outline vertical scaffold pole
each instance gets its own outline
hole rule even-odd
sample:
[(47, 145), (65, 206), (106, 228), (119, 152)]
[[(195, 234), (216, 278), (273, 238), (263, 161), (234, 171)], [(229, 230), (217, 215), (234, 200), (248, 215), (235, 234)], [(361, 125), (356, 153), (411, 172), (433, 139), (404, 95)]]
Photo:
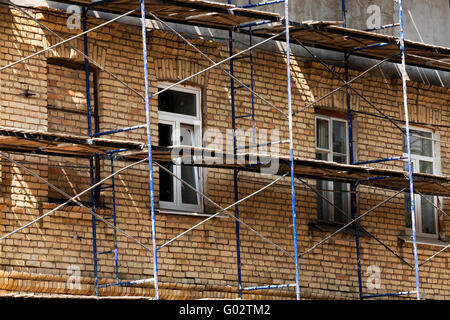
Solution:
[(113, 214), (114, 236), (114, 245), (115, 263), (116, 281), (119, 282), (119, 268), (118, 255), (117, 234), (117, 228), (116, 230), (117, 225), (116, 206), (115, 185), (115, 176), (113, 176), (114, 172), (114, 155), (110, 155), (111, 169), (111, 173), (112, 177), (111, 177), (112, 199)]
[[(235, 222), (236, 242), (236, 251), (237, 257), (236, 257), (238, 277), (238, 294), (240, 299), (242, 299), (242, 283), (241, 266), (240, 243), (240, 227), (238, 219), (239, 219), (239, 206), (235, 204), (235, 217), (237, 218)], [(235, 157), (237, 152), (236, 133), (236, 124), (235, 101), (235, 85), (234, 80), (231, 76), (230, 79), (231, 103), (232, 118), (233, 140), (233, 153)], [(238, 188), (238, 174), (239, 172), (236, 168), (234, 171), (234, 198), (236, 203), (239, 199)], [(233, 38), (232, 31), (229, 31), (229, 52), (231, 57), (233, 54)], [(230, 74), (234, 77), (234, 62), (232, 58), (230, 61)]]
[[(254, 89), (254, 75), (253, 54), (253, 50), (250, 50), (249, 54), (250, 64), (250, 74), (251, 80), (250, 78), (251, 99), (251, 111), (252, 123), (253, 139), (252, 141), (255, 146), (257, 142), (256, 135), (255, 112), (255, 108)], [(253, 42), (252, 27), (249, 27), (249, 47), (253, 46)], [(251, 0), (249, 0), (249, 4), (251, 4)]]
[[(353, 124), (352, 120), (350, 94), (348, 87), (346, 89), (346, 94), (348, 129), (350, 164), (355, 164), (354, 157), (353, 130)], [(360, 255), (359, 226), (359, 221), (354, 223), (355, 233), (355, 241), (357, 261), (357, 267), (359, 290), (359, 297), (362, 301), (363, 298), (361, 264)], [(350, 205), (352, 212), (352, 219), (356, 218), (359, 213), (358, 206), (357, 192), (358, 188), (358, 183), (351, 183)], [(345, 81), (348, 82), (349, 78), (348, 53), (345, 53)]]
[(410, 135), (408, 106), (407, 95), (406, 70), (404, 40), (403, 10), (402, 4), (402, 0), (398, 0), (398, 4), (399, 16), (400, 40), (399, 44), (401, 53), (401, 68), (403, 92), (403, 99), (405, 118), (406, 140), (408, 159), (409, 189), (410, 187), (410, 208), (411, 214), (413, 243), (414, 265), (415, 270), (416, 292), (417, 300), (420, 300), (420, 282), (419, 277), (418, 256), (417, 251), (416, 228), (415, 203), (413, 185), (413, 170), (411, 154)]
[(295, 188), (294, 164), (293, 145), (293, 119), (292, 108), (291, 85), (291, 79), (290, 56), (289, 19), (289, 0), (285, 0), (285, 17), (286, 39), (286, 54), (287, 76), (288, 109), (289, 120), (289, 131), (290, 153), (290, 165), (291, 187), (292, 212), (293, 226), (293, 235), (294, 249), (295, 267), (296, 289), (296, 296), (297, 300), (300, 300), (299, 274), (298, 251), (297, 236), (296, 213)]
[[(94, 187), (91, 191), (91, 198), (92, 212), (94, 213), (92, 216), (92, 223), (93, 245), (93, 251), (94, 273), (94, 292), (97, 297), (99, 295), (98, 288), (98, 275), (97, 250), (96, 227), (95, 208), (96, 204), (95, 199), (95, 189)], [(94, 171), (94, 156), (90, 156), (90, 174), (91, 186), (95, 184)]]
[[(96, 206), (95, 199), (95, 188), (93, 188), (90, 193), (91, 195), (91, 209), (94, 214), (92, 216), (93, 256), (94, 278), (94, 293), (97, 297), (99, 295), (98, 288), (98, 273), (97, 254), (96, 227), (95, 206)], [(84, 57), (85, 75), (86, 103), (87, 110), (88, 132), (89, 137), (92, 137), (93, 133), (92, 131), (91, 106), (90, 85), (90, 81), (89, 60)], [(91, 156), (89, 161), (90, 167), (90, 176), (91, 186), (95, 184), (94, 156)], [(87, 28), (87, 8), (83, 7), (82, 12), (82, 20), (83, 32), (86, 32)], [(88, 57), (88, 41), (87, 34), (83, 34), (84, 50), (84, 54)]]
[[(350, 164), (355, 164), (354, 154), (353, 133), (353, 125), (351, 109), (351, 97), (349, 89), (347, 85), (346, 90), (347, 118), (348, 122), (349, 153)], [(357, 263), (357, 269), (359, 289), (359, 297), (361, 301), (363, 299), (362, 280), (360, 252), (359, 229), (359, 221), (357, 221), (354, 226), (355, 228), (355, 240)], [(357, 195), (358, 187), (358, 183), (352, 183), (350, 189), (351, 193), (350, 194), (350, 205), (352, 213), (352, 218), (356, 218), (359, 212)], [(349, 80), (349, 54), (344, 52), (345, 74), (345, 81), (348, 82)], [(347, 23), (346, 0), (342, 0), (342, 4), (343, 18), (344, 22), (343, 27), (347, 27)]]
[[(85, 79), (86, 87), (86, 95), (87, 111), (88, 131), (89, 137), (92, 137), (93, 132), (92, 131), (91, 107), (90, 82), (90, 78), (89, 61), (85, 56), (84, 60), (85, 70), (85, 75), (86, 81)], [(87, 32), (87, 9), (85, 8), (84, 7), (82, 12), (83, 14), (82, 18), (83, 22), (83, 32)], [(84, 45), (84, 53), (87, 57), (88, 55), (88, 44), (87, 33), (83, 35)]]
[(150, 113), (149, 90), (148, 68), (147, 55), (146, 23), (145, 5), (144, 0), (140, 0), (141, 16), (142, 40), (143, 53), (144, 71), (145, 97), (146, 116), (147, 134), (148, 163), (149, 171), (150, 196), (151, 208), (152, 232), (153, 265), (154, 271), (154, 281), (155, 299), (159, 299), (158, 284), (158, 274), (157, 257), (156, 234), (155, 202), (154, 201), (154, 186), (153, 175), (152, 154), (151, 131), (151, 117)]

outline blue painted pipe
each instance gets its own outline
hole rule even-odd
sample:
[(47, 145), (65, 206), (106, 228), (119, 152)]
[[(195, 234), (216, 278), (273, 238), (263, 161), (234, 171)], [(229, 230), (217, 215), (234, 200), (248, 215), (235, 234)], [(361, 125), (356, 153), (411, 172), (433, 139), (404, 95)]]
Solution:
[(97, 137), (105, 135), (113, 134), (123, 132), (129, 131), (141, 128), (146, 128), (146, 124), (141, 124), (143, 125), (138, 125), (125, 128), (124, 128), (113, 130), (103, 132), (95, 133), (94, 132), (93, 137)]
[(398, 3), (399, 14), (400, 32), (400, 41), (399, 45), (401, 54), (401, 71), (402, 75), (403, 97), (405, 117), (406, 137), (408, 160), (409, 183), (410, 187), (411, 216), (412, 224), (413, 245), (414, 263), (415, 269), (416, 291), (417, 300), (420, 300), (420, 289), (419, 270), (418, 263), (417, 242), (416, 235), (415, 202), (414, 198), (415, 198), (413, 187), (413, 172), (411, 152), (410, 134), (409, 119), (408, 104), (407, 99), (406, 68), (404, 38), (403, 11), (402, 2), (403, 0), (399, 0)]
[(90, 8), (94, 7), (98, 5), (110, 3), (118, 1), (119, 0), (98, 0), (100, 1), (95, 1), (90, 4), (89, 4), (88, 8)]
[[(93, 215), (92, 216), (92, 224), (93, 246), (93, 253), (94, 275), (94, 294), (98, 297), (98, 275), (97, 254), (96, 231), (96, 227), (95, 206), (95, 187), (91, 191), (91, 203)], [(89, 62), (87, 58), (84, 58), (85, 74), (86, 104), (87, 111), (88, 129), (88, 133), (89, 137), (92, 137), (91, 107), (90, 92)], [(94, 155), (90, 157), (90, 176), (91, 186), (95, 184), (94, 161)], [(82, 13), (82, 20), (83, 32), (87, 32), (87, 9), (83, 6)], [(88, 57), (88, 42), (87, 33), (85, 33), (83, 37), (84, 47), (84, 54)]]
[(391, 43), (378, 43), (370, 45), (363, 47), (357, 47), (352, 49), (353, 53), (355, 51), (359, 51), (367, 49), (372, 49), (374, 48), (387, 46), (393, 44)]
[(154, 279), (145, 279), (143, 280), (137, 280), (133, 281), (119, 282), (107, 284), (103, 284), (98, 286), (100, 288), (110, 287), (117, 286), (126, 286), (140, 284), (148, 282), (154, 281)]
[(394, 23), (392, 24), (388, 24), (373, 28), (367, 29), (364, 30), (369, 32), (372, 31), (381, 30), (389, 28), (396, 27), (398, 26), (398, 23)]
[[(95, 189), (94, 187), (91, 191), (91, 198), (92, 212), (95, 214), (92, 214), (92, 224), (93, 246), (93, 253), (94, 275), (94, 293), (97, 297), (99, 295), (98, 290), (98, 276), (97, 253), (96, 232), (96, 228), (95, 205)], [(94, 173), (94, 158), (92, 155), (90, 158), (90, 174), (91, 186), (95, 184)]]
[(284, 0), (272, 0), (274, 1), (270, 1), (259, 3), (253, 4), (249, 3), (248, 5), (241, 6), (241, 8), (246, 8), (259, 7), (269, 5), (281, 3), (283, 3), (286, 1)]
[(390, 297), (395, 296), (410, 295), (416, 293), (416, 291), (409, 291), (407, 292), (390, 293), (382, 294), (366, 295), (362, 297), (365, 299), (367, 299), (381, 297)]
[(117, 231), (116, 227), (117, 223), (116, 216), (116, 205), (115, 184), (115, 176), (113, 175), (114, 171), (114, 159), (112, 155), (111, 158), (111, 171), (112, 179), (111, 177), (112, 196), (113, 214), (114, 236), (114, 243), (115, 263), (116, 281), (119, 281), (119, 269), (118, 254), (117, 235)]
[(269, 20), (263, 20), (265, 21), (260, 21), (251, 23), (243, 24), (236, 28), (240, 29), (245, 28), (256, 26), (257, 26), (265, 24), (273, 23), (273, 21)]
[(294, 287), (297, 285), (295, 284), (286, 284), (282, 285), (272, 285), (260, 286), (250, 287), (246, 287), (241, 290), (245, 291), (259, 290), (272, 289), (276, 289), (281, 288)]
[(291, 87), (290, 53), (290, 44), (289, 21), (289, 0), (285, 0), (285, 18), (286, 40), (286, 55), (287, 77), (288, 108), (289, 122), (289, 129), (290, 151), (290, 165), (291, 187), (291, 199), (293, 226), (294, 257), (295, 263), (296, 296), (297, 300), (300, 300), (299, 273), (298, 252), (296, 218), (295, 184), (294, 167), (293, 142), (293, 123)]
[(384, 162), (399, 160), (406, 159), (406, 157), (392, 157), (388, 158), (378, 159), (373, 160), (363, 161), (354, 163), (354, 165), (359, 165), (375, 163)]
[[(235, 158), (237, 151), (236, 132), (236, 123), (235, 100), (235, 83), (233, 78), (234, 74), (234, 59), (230, 59), (230, 73), (232, 76), (230, 79), (231, 99), (232, 124), (233, 134), (233, 152)], [(242, 278), (241, 263), (240, 240), (240, 226), (238, 220), (235, 221), (236, 245), (236, 256), (238, 283), (238, 295), (241, 300), (242, 298)], [(234, 197), (236, 203), (239, 199), (238, 180), (238, 176), (239, 170), (235, 169), (233, 174), (234, 188)], [(233, 54), (233, 36), (232, 31), (229, 31), (229, 53), (231, 57)], [(239, 220), (239, 205), (234, 205), (235, 213), (235, 217)], [(228, 3), (231, 4), (231, 0), (228, 0)]]
[[(91, 136), (92, 138), (92, 129), (91, 108), (90, 85), (89, 61), (86, 57), (84, 58), (85, 72), (86, 99), (87, 107), (88, 132), (90, 138)], [(83, 7), (82, 11), (83, 27), (83, 32), (87, 31), (87, 9)], [(84, 48), (84, 52), (85, 56), (88, 56), (88, 42), (87, 33), (83, 34)]]
[(148, 157), (149, 171), (150, 196), (151, 206), (152, 234), (153, 264), (154, 270), (154, 277), (155, 299), (159, 300), (158, 283), (157, 249), (156, 242), (156, 221), (155, 212), (154, 191), (153, 168), (152, 158), (151, 127), (150, 107), (149, 98), (149, 80), (148, 73), (147, 50), (145, 7), (145, 0), (140, 0), (141, 16), (142, 43), (143, 51), (144, 73), (145, 95), (146, 118), (147, 132)]
[(111, 155), (115, 153), (124, 152), (130, 150), (128, 149), (115, 149), (117, 150), (112, 150), (105, 152), (109, 155)]

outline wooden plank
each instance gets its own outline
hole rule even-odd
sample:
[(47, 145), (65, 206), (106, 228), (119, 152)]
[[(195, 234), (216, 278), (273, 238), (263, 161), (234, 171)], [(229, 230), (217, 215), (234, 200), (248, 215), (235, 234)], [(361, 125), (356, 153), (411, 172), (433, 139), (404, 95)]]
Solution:
[[(238, 26), (242, 24), (263, 20), (280, 21), (280, 16), (276, 13), (262, 11), (246, 8), (240, 8), (236, 6), (214, 1), (196, 0), (147, 0), (145, 4), (148, 11), (153, 13), (161, 19), (168, 19), (177, 21), (181, 23), (191, 20), (200, 26), (208, 26), (222, 28), (229, 28)], [(136, 8), (140, 5), (138, 0), (117, 0), (109, 3), (99, 4), (94, 7), (97, 10), (116, 13), (124, 13)], [(60, 0), (60, 2), (76, 5), (85, 4), (92, 4), (88, 1), (84, 0)], [(188, 12), (195, 12), (196, 15), (206, 15), (202, 19), (190, 20), (184, 20), (186, 16), (193, 15)], [(210, 15), (208, 14), (215, 11), (218, 15)], [(140, 16), (137, 12), (131, 15)], [(209, 15), (209, 18), (205, 17)]]
[[(291, 37), (310, 46), (331, 50), (345, 52), (351, 51), (357, 47), (364, 47), (378, 43), (390, 43), (390, 45), (355, 51), (355, 55), (371, 58), (380, 59), (388, 58), (399, 52), (396, 37), (382, 34), (347, 28), (332, 24), (328, 24), (324, 21), (304, 21), (304, 22), (291, 27)], [(421, 43), (409, 40), (405, 40), (405, 44), (406, 60), (407, 64), (428, 68), (434, 68), (442, 70), (450, 71), (450, 48), (426, 44)], [(279, 24), (253, 30), (254, 34), (268, 37), (277, 33), (283, 30), (284, 26)], [(389, 60), (397, 63), (401, 61), (399, 57), (394, 57)], [(324, 35), (329, 36), (328, 41), (323, 40)], [(422, 57), (420, 58), (411, 56), (410, 54)]]
[[(404, 188), (409, 188), (409, 183), (405, 176), (405, 172), (401, 170), (372, 168), (303, 158), (296, 158), (294, 161), (294, 172), (296, 176), (312, 179), (319, 179), (344, 182), (350, 183), (359, 181), (363, 184), (391, 190), (400, 190)], [(239, 161), (231, 155), (223, 153), (219, 150), (214, 150), (208, 149), (209, 153), (214, 152), (213, 156), (202, 158), (198, 156), (193, 160), (192, 156), (202, 154), (202, 148), (184, 147), (185, 153), (180, 153), (181, 147), (178, 146), (164, 149), (154, 146), (153, 157), (154, 161), (167, 162), (172, 162), (172, 153), (179, 155), (177, 158), (182, 159), (184, 164), (192, 165), (201, 167), (220, 168), (226, 168), (230, 169), (237, 168), (248, 171), (259, 171), (262, 166), (250, 161), (252, 156), (268, 157), (272, 161), (278, 161), (279, 167), (277, 174), (281, 174), (289, 172), (289, 158), (285, 157), (271, 157), (267, 155), (261, 155), (245, 153), (240, 155), (244, 157), (245, 161)], [(433, 175), (427, 174), (415, 173), (414, 178), (415, 189), (423, 194), (446, 196), (450, 196), (450, 177)], [(132, 154), (135, 157), (146, 157), (147, 151)], [(369, 180), (367, 179), (386, 177), (388, 178), (376, 180)]]

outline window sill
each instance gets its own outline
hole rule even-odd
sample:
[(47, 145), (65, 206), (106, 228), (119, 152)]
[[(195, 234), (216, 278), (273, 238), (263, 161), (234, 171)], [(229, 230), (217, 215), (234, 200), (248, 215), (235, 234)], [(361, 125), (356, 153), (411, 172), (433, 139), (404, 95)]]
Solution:
[[(330, 232), (334, 232), (336, 231), (345, 225), (345, 224), (323, 221), (314, 221), (316, 222), (312, 222), (308, 223), (309, 229), (314, 230), (312, 231)], [(353, 225), (350, 225), (340, 232), (341, 233), (346, 234), (355, 235), (355, 230)], [(359, 236), (363, 236), (365, 237), (369, 236), (367, 233), (360, 228), (359, 232)]]
[[(449, 242), (447, 242), (437, 239), (422, 237), (416, 237), (416, 243), (422, 245), (427, 245), (439, 247), (444, 247), (450, 244)], [(400, 235), (402, 236), (398, 236), (399, 240), (400, 240), (405, 243), (413, 243), (412, 236), (406, 235)]]
[[(193, 212), (177, 210), (165, 209), (160, 209), (159, 208), (158, 213), (162, 214), (179, 215), (187, 216), (200, 217), (209, 217), (213, 215), (213, 214), (198, 212)], [(229, 218), (228, 216), (223, 214), (220, 214), (215, 217), (216, 218)]]

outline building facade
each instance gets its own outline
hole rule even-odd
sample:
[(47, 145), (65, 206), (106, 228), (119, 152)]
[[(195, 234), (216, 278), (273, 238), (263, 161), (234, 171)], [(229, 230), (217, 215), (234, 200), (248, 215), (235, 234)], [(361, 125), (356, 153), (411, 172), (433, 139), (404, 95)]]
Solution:
[[(352, 85), (394, 122), (387, 121), (358, 95), (351, 95), (354, 153), (350, 156), (346, 91), (341, 90), (294, 116), (294, 157), (346, 163), (392, 157), (404, 157), (405, 143), (398, 126), (404, 126), (401, 79), (368, 73)], [(66, 294), (93, 295), (92, 215), (73, 203), (0, 242), (0, 293)], [(1, 72), (1, 126), (74, 135), (87, 135), (88, 127), (86, 104), (84, 57), (68, 45), (61, 45)], [(351, 188), (344, 183), (307, 179), (296, 184), (296, 202), (301, 296), (305, 298), (359, 299), (359, 289), (355, 232), (351, 227), (309, 252), (304, 252), (346, 223), (351, 215)], [(159, 298), (236, 298), (238, 277), (235, 220), (223, 213), (158, 251)], [(230, 79), (221, 69), (213, 68), (150, 100), (153, 145), (168, 146), (177, 144), (226, 150), (231, 142), (225, 138), (232, 127)], [(290, 182), (287, 177), (239, 205), (239, 216), (252, 230), (240, 224), (240, 256), (243, 287), (294, 283)], [(367, 294), (410, 291), (415, 289), (408, 195), (402, 193), (361, 219), (359, 242), (363, 291)], [(449, 176), (449, 88), (409, 81), (408, 85), (413, 161), (417, 172)], [(115, 203), (111, 189), (105, 188), (96, 194), (97, 214), (109, 218), (115, 205), (118, 227), (148, 247), (152, 246), (148, 165), (140, 164), (115, 176)], [(1, 194), (0, 233), (7, 234), (68, 200), (59, 192), (3, 158), (1, 165)], [(221, 209), (155, 165), (156, 223), (158, 247)], [(140, 27), (113, 23), (89, 34), (88, 49), (91, 58), (142, 94), (144, 89)], [(92, 130), (101, 132), (145, 123), (145, 107), (141, 97), (92, 63), (89, 70)], [(148, 32), (148, 57), (150, 93), (155, 93), (209, 66), (209, 62), (174, 33), (151, 27)], [(0, 10), (0, 55), (3, 66), (58, 43), (60, 39), (16, 9), (1, 5)], [(246, 59), (234, 61), (235, 76), (248, 84), (253, 73), (254, 90), (287, 113), (286, 56), (283, 52), (254, 49), (252, 72)], [(89, 159), (10, 152), (11, 156), (71, 196), (91, 186)], [(449, 242), (450, 221), (436, 206), (447, 212), (450, 204), (442, 197), (416, 195), (419, 262), (425, 260)], [(96, 225), (98, 253), (111, 250), (117, 236), (118, 273), (121, 280), (128, 281), (153, 277), (152, 253), (99, 221)], [(294, 55), (291, 64), (293, 110), (299, 110), (343, 83), (319, 63)], [(233, 170), (165, 164), (166, 169), (182, 177), (223, 208), (235, 202)], [(287, 123), (281, 114), (255, 96), (255, 132), (250, 117), (240, 117), (236, 127), (247, 132), (247, 143), (265, 133), (270, 141), (286, 141), (289, 137)], [(430, 299), (450, 299), (449, 252), (444, 252), (420, 267), (420, 283), (423, 296)], [(68, 13), (44, 7), (30, 11), (37, 20), (64, 38), (79, 34), (80, 30), (67, 28)], [(238, 175), (240, 200), (276, 179), (275, 175), (242, 171)], [(215, 38), (193, 36), (190, 40), (215, 62), (229, 57), (228, 42)], [(360, 215), (396, 192), (360, 185), (357, 199)], [(100, 295), (154, 296), (153, 283), (100, 289)], [(98, 274), (100, 283), (114, 283), (116, 275), (115, 257), (113, 252), (98, 257)], [(279, 290), (244, 291), (243, 298), (295, 298), (293, 287)], [(247, 90), (236, 90), (235, 103), (236, 115), (247, 115), (252, 107), (252, 96)], [(94, 162), (97, 182), (111, 173), (111, 161), (98, 157)], [(111, 139), (146, 141), (145, 129), (112, 134)], [(281, 143), (254, 151), (289, 156), (289, 144)], [(404, 170), (404, 160), (369, 164), (373, 167)], [(207, 140), (204, 133), (221, 132), (223, 140)], [(102, 19), (88, 18), (88, 29), (101, 24)], [(79, 37), (70, 44), (83, 51), (83, 40)], [(124, 167), (128, 163), (119, 159), (114, 160), (114, 168)], [(334, 66), (333, 71), (344, 77), (344, 68)], [(89, 206), (90, 193), (78, 199)], [(399, 257), (384, 248), (377, 239), (393, 250)], [(355, 70), (350, 70), (350, 79), (360, 74)], [(319, 188), (318, 195), (308, 185)]]

